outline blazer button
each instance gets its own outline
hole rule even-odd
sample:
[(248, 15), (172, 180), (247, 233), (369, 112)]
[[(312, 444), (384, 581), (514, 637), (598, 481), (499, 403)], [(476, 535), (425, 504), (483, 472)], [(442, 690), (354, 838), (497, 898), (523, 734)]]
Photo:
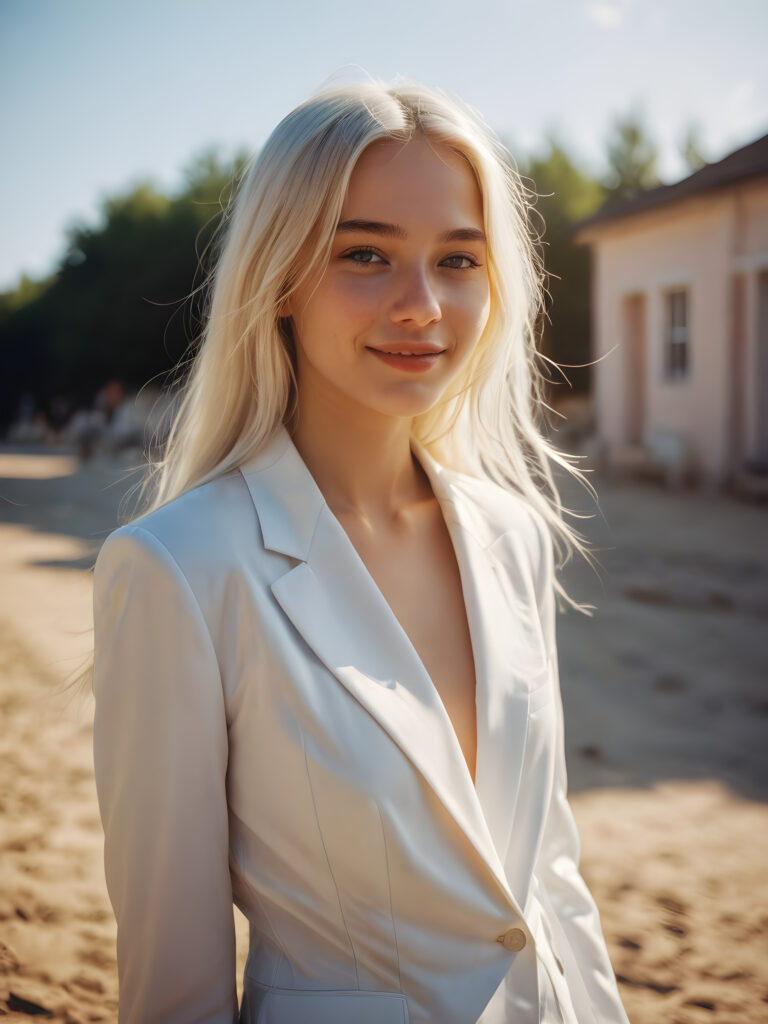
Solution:
[(523, 949), (526, 944), (526, 936), (523, 930), (516, 928), (511, 928), (503, 934), (497, 937), (497, 941), (503, 945), (506, 950), (513, 952), (517, 952)]

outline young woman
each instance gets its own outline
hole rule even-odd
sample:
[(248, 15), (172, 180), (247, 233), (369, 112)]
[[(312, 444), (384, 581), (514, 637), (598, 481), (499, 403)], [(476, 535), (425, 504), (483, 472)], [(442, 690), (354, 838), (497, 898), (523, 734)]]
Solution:
[[(172, 426), (150, 508), (109, 535), (94, 567), (95, 771), (103, 825), (107, 883), (117, 922), (122, 1024), (237, 1021), (270, 1024), (627, 1024), (594, 903), (578, 871), (579, 842), (568, 804), (555, 635), (554, 544), (583, 547), (562, 519), (550, 462), (572, 468), (539, 431), (542, 384), (534, 341), (542, 287), (521, 181), (488, 128), (460, 103), (417, 86), (372, 84), (326, 88), (285, 117), (241, 181), (216, 267), (204, 334)], [(238, 1008), (232, 901), (250, 921), (250, 950)]]

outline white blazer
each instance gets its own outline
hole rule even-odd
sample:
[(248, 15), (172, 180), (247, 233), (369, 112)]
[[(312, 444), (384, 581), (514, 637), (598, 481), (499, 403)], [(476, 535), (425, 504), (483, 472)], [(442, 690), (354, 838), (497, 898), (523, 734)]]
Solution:
[[(414, 441), (412, 449), (428, 476), (449, 528), (460, 571), (477, 674), (477, 765), (474, 785), (452, 724), (418, 654), (318, 487), (284, 427), (250, 461), (108, 535), (94, 570), (94, 755), (97, 791), (105, 835), (105, 873), (116, 918), (121, 1023), (362, 1024), (627, 1024), (593, 900), (578, 870), (579, 840), (566, 795), (562, 708), (557, 671), (552, 545), (542, 519), (522, 500), (494, 484), (447, 470)], [(237, 1007), (233, 901), (251, 922), (242, 1006)]]

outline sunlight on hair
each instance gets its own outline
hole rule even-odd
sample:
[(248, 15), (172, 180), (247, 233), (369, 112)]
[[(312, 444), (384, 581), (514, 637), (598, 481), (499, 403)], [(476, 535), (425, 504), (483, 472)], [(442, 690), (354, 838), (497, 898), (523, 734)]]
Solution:
[[(327, 263), (351, 173), (362, 152), (377, 139), (406, 141), (416, 135), (447, 145), (468, 159), (482, 192), (491, 290), (491, 311), (485, 330), (461, 376), (433, 407), (413, 420), (413, 434), (440, 463), (460, 472), (492, 480), (524, 497), (549, 535), (560, 567), (577, 551), (594, 564), (583, 537), (563, 517), (586, 518), (563, 507), (554, 474), (558, 467), (572, 475), (596, 498), (593, 487), (576, 464), (581, 457), (559, 451), (548, 438), (546, 391), (549, 367), (564, 373), (538, 349), (547, 277), (537, 247), (542, 238), (534, 229), (536, 193), (525, 186), (513, 157), (475, 109), (450, 94), (399, 78), (389, 83), (379, 82), (354, 65), (355, 81), (330, 81), (286, 116), (239, 175), (216, 232), (214, 265), (199, 288), (207, 296), (202, 331), (186, 360), (178, 364), (168, 419), (147, 451), (147, 474), (139, 485), (137, 518), (166, 504), (188, 490), (231, 471), (255, 454), (282, 424), (289, 425), (297, 410), (296, 360), (290, 322), (281, 312), (296, 286)], [(555, 590), (560, 600), (589, 615), (593, 608), (573, 601), (556, 577)]]

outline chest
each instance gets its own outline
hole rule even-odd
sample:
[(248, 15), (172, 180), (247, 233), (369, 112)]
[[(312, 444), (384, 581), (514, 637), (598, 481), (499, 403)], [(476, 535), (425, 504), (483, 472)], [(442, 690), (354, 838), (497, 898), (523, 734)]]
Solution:
[(417, 531), (389, 538), (378, 532), (374, 540), (350, 522), (342, 524), (369, 572), (419, 656), (443, 703), (474, 782), (477, 749), (476, 692), (476, 672), (460, 572), (448, 529), (438, 508)]

